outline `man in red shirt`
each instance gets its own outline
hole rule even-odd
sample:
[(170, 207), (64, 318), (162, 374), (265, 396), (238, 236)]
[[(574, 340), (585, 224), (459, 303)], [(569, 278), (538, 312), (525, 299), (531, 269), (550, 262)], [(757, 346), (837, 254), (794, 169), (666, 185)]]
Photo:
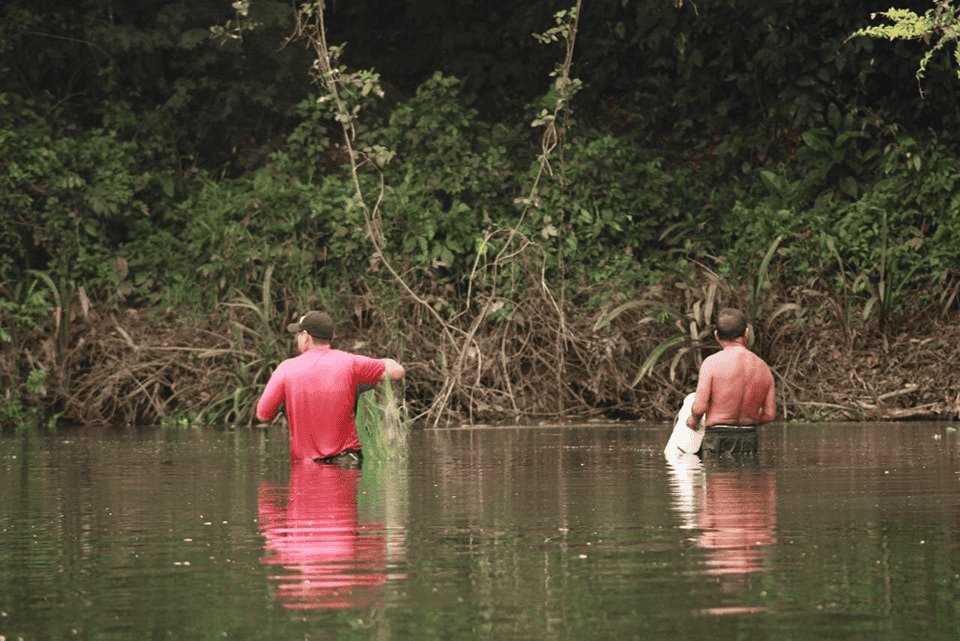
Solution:
[(311, 459), (320, 462), (359, 464), (362, 460), (361, 445), (355, 424), (355, 404), (359, 386), (374, 386), (385, 379), (398, 380), (404, 378), (405, 370), (398, 362), (390, 358), (376, 359), (331, 348), (334, 326), (330, 315), (312, 310), (287, 327), (288, 331), (296, 334), (298, 356), (284, 360), (272, 374), (257, 404), (256, 414), (259, 421), (273, 420), (282, 402), (289, 422), (291, 460)]
[(701, 418), (704, 414), (707, 428), (720, 425), (737, 426), (750, 426), (773, 421), (776, 415), (775, 387), (772, 372), (764, 361), (746, 347), (749, 329), (745, 315), (739, 309), (721, 309), (718, 315), (715, 336), (722, 347), (721, 351), (706, 358), (700, 367), (698, 383), (691, 412), (686, 422), (687, 427), (696, 430)]

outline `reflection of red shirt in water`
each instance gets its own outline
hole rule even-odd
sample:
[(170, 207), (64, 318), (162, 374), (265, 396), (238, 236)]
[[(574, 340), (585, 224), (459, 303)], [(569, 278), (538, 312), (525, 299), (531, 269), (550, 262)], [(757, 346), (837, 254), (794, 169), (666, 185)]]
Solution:
[(334, 456), (348, 449), (362, 449), (355, 425), (354, 407), (358, 385), (375, 385), (382, 379), (386, 366), (385, 361), (325, 347), (310, 349), (298, 356), (284, 360), (272, 374), (257, 405), (256, 414), (262, 420), (272, 419), (283, 401), (290, 428), (290, 450), (292, 459), (313, 459)]
[(285, 607), (299, 609), (366, 607), (379, 596), (369, 593), (370, 588), (385, 583), (386, 539), (382, 529), (368, 534), (361, 531), (357, 516), (357, 489), (360, 471), (306, 461), (292, 463), (287, 501), (283, 501), (284, 487), (263, 483), (259, 491), (258, 511), (261, 531), (266, 541), (266, 555), (262, 562), (286, 570), (273, 576), (278, 585), (278, 597)]

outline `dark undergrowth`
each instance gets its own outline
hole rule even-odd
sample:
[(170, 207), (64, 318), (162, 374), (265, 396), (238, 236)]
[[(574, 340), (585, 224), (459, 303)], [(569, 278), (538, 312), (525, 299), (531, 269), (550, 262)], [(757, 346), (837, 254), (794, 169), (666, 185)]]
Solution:
[[(676, 286), (669, 295), (653, 290), (647, 299), (634, 298), (587, 312), (569, 303), (563, 309), (536, 290), (514, 302), (510, 316), (489, 315), (463, 334), (418, 311), (416, 302), (402, 300), (386, 309), (362, 298), (342, 302), (339, 326), (334, 346), (376, 356), (390, 355), (402, 360), (409, 373), (401, 388), (409, 413), (420, 427), (483, 423), (577, 422), (591, 419), (661, 421), (673, 415), (682, 396), (693, 389), (701, 359), (716, 349), (710, 337), (709, 317), (722, 305), (748, 306), (748, 297), (728, 288), (702, 288), (700, 297)], [(293, 341), (282, 331), (287, 319), (266, 321), (253, 305), (225, 307), (222, 314), (189, 321), (168, 313), (78, 311), (58, 357), (53, 337), (40, 335), (28, 348), (30, 359), (48, 372), (44, 393), (33, 404), (68, 421), (82, 423), (253, 426), (253, 406), (267, 377), (279, 360), (293, 354)], [(830, 312), (823, 296), (808, 290), (794, 295), (779, 315), (756, 318), (754, 349), (770, 363), (778, 383), (778, 416), (788, 421), (954, 419), (960, 415), (960, 376), (953, 365), (960, 360), (960, 332), (954, 314), (918, 314), (898, 321), (896, 332), (879, 333), (875, 322), (851, 328)]]

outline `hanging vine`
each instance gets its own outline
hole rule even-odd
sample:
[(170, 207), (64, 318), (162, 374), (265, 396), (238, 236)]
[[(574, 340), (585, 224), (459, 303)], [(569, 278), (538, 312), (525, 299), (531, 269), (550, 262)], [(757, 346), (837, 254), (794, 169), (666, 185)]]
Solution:
[[(328, 44), (323, 0), (301, 5), (296, 15), (296, 26), (291, 38), (306, 40), (316, 56), (311, 69), (312, 79), (332, 106), (341, 134), (355, 195), (351, 205), (361, 211), (376, 260), (385, 267), (402, 290), (435, 321), (440, 329), (443, 376), (443, 384), (423, 416), (419, 417), (436, 426), (449, 419), (448, 411), (452, 396), (465, 388), (483, 396), (479, 373), (484, 360), (497, 357), (483, 348), (477, 339), (479, 330), (492, 311), (502, 306), (498, 286), (498, 275), (520, 256), (530, 252), (544, 256), (547, 250), (523, 234), (520, 229), (530, 211), (540, 205), (539, 190), (544, 177), (555, 173), (553, 162), (562, 146), (567, 124), (564, 119), (571, 99), (581, 87), (581, 82), (571, 76), (574, 47), (581, 4), (578, 0), (574, 8), (555, 13), (556, 26), (535, 37), (542, 43), (564, 42), (565, 48), (563, 60), (553, 72), (552, 109), (542, 109), (531, 125), (542, 129), (537, 170), (526, 196), (516, 200), (520, 210), (514, 225), (508, 229), (489, 229), (480, 243), (468, 283), (467, 294), (458, 312), (447, 319), (406, 281), (387, 254), (381, 212), (385, 189), (383, 169), (393, 156), (391, 151), (376, 145), (364, 146), (357, 140), (356, 123), (361, 111), (360, 98), (372, 95), (382, 96), (378, 74), (370, 71), (350, 71), (338, 63), (342, 49)], [(538, 288), (556, 314), (557, 327), (554, 359), (558, 386), (563, 384), (565, 347), (569, 341), (562, 294), (558, 300), (546, 279), (542, 258)], [(377, 172), (379, 186), (375, 194), (365, 193), (360, 173), (368, 169)], [(509, 397), (510, 375), (503, 378)], [(558, 395), (558, 412), (563, 410), (562, 395)], [(470, 371), (478, 373), (471, 380), (467, 378)], [(494, 245), (499, 248), (491, 257)]]

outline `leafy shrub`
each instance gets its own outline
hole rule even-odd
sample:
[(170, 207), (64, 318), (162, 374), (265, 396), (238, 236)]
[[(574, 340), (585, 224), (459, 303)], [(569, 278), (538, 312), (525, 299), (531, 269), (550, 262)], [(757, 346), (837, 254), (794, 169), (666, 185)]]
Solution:
[(629, 141), (602, 134), (596, 139), (574, 141), (564, 149), (562, 164), (554, 167), (554, 174), (541, 190), (539, 206), (533, 210), (527, 226), (528, 233), (554, 249), (550, 254), (553, 279), (570, 278), (576, 285), (594, 285), (618, 276), (625, 285), (632, 274), (657, 270), (657, 264), (662, 256), (658, 236), (674, 210), (671, 200), (675, 180), (662, 166), (661, 160), (639, 149)]

